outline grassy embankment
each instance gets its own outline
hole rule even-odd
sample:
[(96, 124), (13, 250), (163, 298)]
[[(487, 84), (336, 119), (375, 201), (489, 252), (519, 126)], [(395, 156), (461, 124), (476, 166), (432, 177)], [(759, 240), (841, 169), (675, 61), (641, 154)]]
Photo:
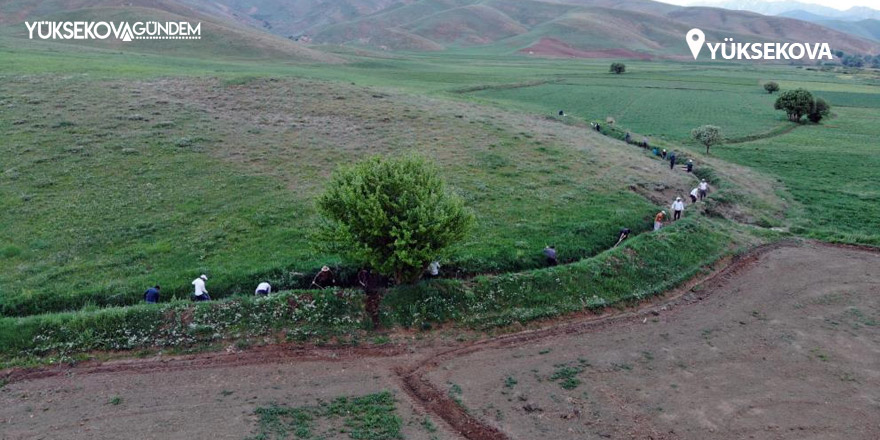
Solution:
[[(587, 309), (595, 310), (659, 294), (706, 270), (708, 265), (726, 255), (743, 251), (755, 244), (771, 238), (734, 223), (695, 216), (655, 233), (641, 235), (610, 251), (569, 265), (495, 276), (483, 276), (470, 280), (438, 280), (390, 290), (382, 304), (383, 325), (422, 328), (445, 322), (457, 322), (469, 327), (484, 329), (529, 321)], [(105, 308), (100, 310), (49, 314), (17, 318), (0, 318), (0, 357), (6, 365), (26, 364), (36, 361), (68, 361), (94, 350), (127, 350), (161, 347), (180, 348), (236, 339), (241, 344), (293, 341), (327, 341), (334, 339), (342, 343), (358, 343), (369, 323), (362, 306), (363, 297), (358, 291), (291, 291), (267, 298), (237, 297), (214, 302), (194, 304), (184, 301), (163, 304)]]

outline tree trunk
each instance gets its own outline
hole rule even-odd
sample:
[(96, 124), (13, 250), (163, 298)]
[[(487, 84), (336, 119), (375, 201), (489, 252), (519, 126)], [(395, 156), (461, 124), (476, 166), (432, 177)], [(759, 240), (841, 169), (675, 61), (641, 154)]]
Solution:
[(381, 291), (366, 292), (365, 305), (365, 309), (373, 324), (373, 329), (376, 330), (381, 328), (381, 322), (379, 310), (383, 294)]

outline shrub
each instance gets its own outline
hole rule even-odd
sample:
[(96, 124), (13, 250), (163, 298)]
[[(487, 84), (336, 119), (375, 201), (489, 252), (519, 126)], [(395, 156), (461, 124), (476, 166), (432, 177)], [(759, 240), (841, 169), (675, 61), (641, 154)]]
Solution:
[(815, 123), (819, 123), (823, 118), (827, 117), (830, 113), (831, 105), (826, 101), (822, 98), (816, 98), (811, 109), (810, 113), (808, 114), (808, 118), (811, 122)]
[(183, 301), (160, 304), (151, 304), (68, 313), (40, 315), (23, 318), (0, 318), (0, 354), (7, 357), (52, 355), (61, 357), (93, 350), (126, 350), (145, 347), (183, 347), (230, 337), (267, 335), (281, 327), (301, 331), (320, 329), (331, 332), (344, 332), (360, 328), (362, 320), (362, 294), (357, 291), (313, 291), (292, 292), (264, 297), (247, 296), (202, 303)]
[(617, 74), (621, 74), (625, 73), (626, 69), (626, 68), (625, 64), (617, 62), (611, 64), (610, 69), (610, 73)]
[(779, 84), (773, 81), (771, 81), (764, 84), (764, 89), (770, 94), (772, 94), (780, 90)]

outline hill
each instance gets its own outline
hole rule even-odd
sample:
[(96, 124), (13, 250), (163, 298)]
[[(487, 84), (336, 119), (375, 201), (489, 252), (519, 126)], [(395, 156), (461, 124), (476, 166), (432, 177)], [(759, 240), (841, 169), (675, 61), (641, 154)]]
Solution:
[(880, 41), (880, 19), (847, 20), (839, 19), (835, 19), (810, 13), (805, 11), (798, 10), (786, 12), (780, 15), (792, 18), (811, 22), (855, 36), (876, 41)]
[[(143, 52), (174, 56), (206, 56), (240, 58), (270, 58), (304, 62), (343, 62), (341, 58), (305, 46), (295, 42), (216, 15), (209, 14), (177, 2), (162, 0), (137, 0), (133, 1), (111, 0), (86, 1), (82, 0), (56, 0), (45, 2), (6, 2), (0, 6), (0, 28), (3, 36), (16, 44), (74, 44), (78, 47), (88, 47), (118, 51)], [(37, 20), (60, 21), (107, 21), (111, 22), (166, 21), (201, 23), (201, 40), (139, 40), (124, 42), (113, 38), (105, 40), (27, 40), (28, 34), (24, 22)]]
[(733, 10), (740, 10), (754, 12), (766, 15), (776, 15), (789, 16), (793, 13), (808, 14), (812, 16), (824, 17), (828, 19), (833, 19), (851, 21), (859, 21), (865, 19), (880, 18), (880, 10), (862, 6), (855, 6), (846, 10), (842, 10), (827, 6), (788, 0), (767, 1), (763, 0), (705, 0), (692, 3), (698, 5), (723, 8)]
[(834, 29), (864, 38), (876, 41), (880, 41), (880, 20), (876, 19), (867, 19), (869, 20), (854, 21), (828, 20), (820, 21), (817, 23), (823, 26)]
[(340, 62), (339, 57), (316, 50), (307, 43), (347, 45), (397, 51), (431, 51), (479, 49), (488, 54), (507, 54), (524, 53), (537, 56), (597, 58), (687, 58), (688, 51), (682, 40), (689, 29), (699, 26), (712, 40), (733, 37), (738, 41), (829, 42), (835, 50), (860, 54), (880, 54), (880, 43), (872, 40), (873, 28), (870, 24), (812, 23), (785, 17), (764, 16), (750, 12), (704, 7), (681, 7), (648, 0), (327, 0), (321, 2), (269, 0), (187, 0), (180, 2), (168, 0), (52, 0), (46, 3), (21, 0), (0, 5), (0, 25), (7, 25), (6, 34), (21, 36), (24, 31), (21, 22), (30, 19), (192, 20), (202, 22), (206, 37), (199, 41), (140, 41), (133, 43), (106, 42), (92, 43), (98, 47), (190, 56), (204, 54), (250, 58), (278, 58), (316, 62)]
[(681, 7), (648, 0), (431, 0), (409, 1), (377, 0), (329, 0), (318, 3), (261, 0), (252, 5), (232, 0), (219, 1), (189, 0), (191, 4), (203, 4), (202, 8), (223, 9), (223, 13), (244, 23), (258, 21), (261, 28), (281, 35), (296, 37), (307, 35), (311, 42), (365, 46), (390, 50), (451, 50), (479, 47), (496, 54), (525, 53), (550, 56), (651, 58), (656, 57), (685, 57), (688, 52), (682, 41), (688, 30), (697, 26), (714, 38), (734, 37), (739, 41), (765, 41), (769, 38), (783, 42), (830, 42), (834, 49), (850, 53), (874, 54), (880, 52), (880, 44), (865, 39), (866, 35), (855, 36), (816, 24), (783, 17), (765, 16), (750, 12), (701, 7)]
[(804, 42), (829, 42), (833, 50), (842, 50), (848, 53), (877, 54), (880, 49), (880, 44), (827, 28), (817, 24), (783, 17), (773, 17), (747, 12), (732, 11), (715, 8), (694, 7), (684, 8), (668, 14), (669, 18), (698, 27), (711, 29), (717, 38), (728, 36), (725, 32), (731, 32), (748, 41), (755, 41), (755, 38), (770, 39), (777, 41)]

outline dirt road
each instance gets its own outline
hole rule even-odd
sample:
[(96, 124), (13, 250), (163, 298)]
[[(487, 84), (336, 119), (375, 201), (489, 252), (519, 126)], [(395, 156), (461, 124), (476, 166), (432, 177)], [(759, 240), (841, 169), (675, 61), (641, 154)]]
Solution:
[[(435, 343), (377, 349), (312, 349), (262, 348), (234, 354), (216, 354), (174, 359), (147, 359), (17, 374), (13, 382), (0, 389), (0, 439), (154, 438), (242, 439), (255, 433), (254, 409), (274, 403), (297, 406), (389, 389), (396, 396), (405, 438), (620, 439), (880, 439), (880, 253), (811, 244), (775, 248), (749, 259), (675, 299), (609, 317), (572, 319), (538, 330), (470, 343)], [(426, 429), (424, 419), (432, 420), (437, 430)]]

